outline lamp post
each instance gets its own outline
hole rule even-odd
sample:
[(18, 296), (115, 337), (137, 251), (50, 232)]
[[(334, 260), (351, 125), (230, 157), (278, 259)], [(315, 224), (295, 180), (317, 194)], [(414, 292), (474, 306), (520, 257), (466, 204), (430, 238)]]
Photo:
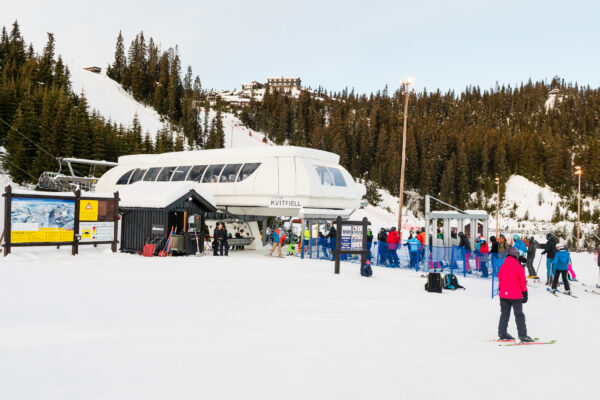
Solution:
[(400, 240), (402, 240), (402, 219), (403, 197), (404, 180), (405, 172), (406, 133), (407, 127), (408, 98), (409, 85), (413, 83), (413, 79), (410, 77), (405, 80), (407, 81), (399, 80), (398, 82), (403, 85), (405, 90), (404, 111), (403, 134), (402, 138), (401, 173), (400, 180), (399, 201), (398, 224), (398, 229)]
[(575, 173), (578, 177), (578, 198), (577, 229), (577, 252), (581, 251), (580, 250), (580, 213), (581, 191), (581, 178), (582, 170), (580, 166), (575, 166)]
[(499, 218), (500, 198), (500, 181), (499, 177), (495, 177), (495, 182), (497, 185), (497, 210), (496, 221), (496, 238), (500, 237), (499, 236)]

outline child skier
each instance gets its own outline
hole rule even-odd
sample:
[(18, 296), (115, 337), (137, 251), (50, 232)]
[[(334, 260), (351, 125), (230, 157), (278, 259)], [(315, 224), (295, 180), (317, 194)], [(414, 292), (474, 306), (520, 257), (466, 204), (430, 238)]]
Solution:
[(511, 308), (514, 310), (515, 319), (517, 326), (519, 341), (527, 343), (534, 341), (527, 334), (527, 330), (525, 320), (525, 316), (522, 309), (522, 305), (527, 302), (528, 296), (525, 273), (523, 268), (518, 261), (519, 253), (517, 249), (513, 247), (509, 247), (506, 252), (507, 256), (504, 261), (498, 273), (501, 314), (498, 329), (498, 340), (511, 340), (515, 339), (511, 335), (507, 333), (507, 329), (510, 316)]
[(556, 247), (557, 252), (556, 253), (552, 263), (554, 275), (551, 292), (555, 294), (559, 279), (562, 274), (562, 276), (565, 288), (565, 294), (570, 294), (570, 288), (569, 281), (567, 276), (568, 266), (570, 258), (570, 255), (568, 251), (565, 246), (561, 244), (557, 244)]

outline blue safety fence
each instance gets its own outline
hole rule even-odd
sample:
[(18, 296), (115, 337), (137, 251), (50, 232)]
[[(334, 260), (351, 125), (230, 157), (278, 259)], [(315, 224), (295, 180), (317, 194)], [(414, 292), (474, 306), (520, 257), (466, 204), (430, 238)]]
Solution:
[(492, 259), (491, 257), (492, 263), (492, 299), (499, 294), (499, 289), (498, 272), (503, 263), (507, 253), (496, 253), (492, 255)]
[[(491, 278), (492, 288), (492, 298), (498, 294), (498, 272), (505, 258), (505, 253), (492, 254), (473, 251), (467, 251), (462, 247), (415, 246), (404, 242), (398, 245), (391, 245), (385, 242), (374, 241), (367, 244), (369, 252), (368, 258), (374, 266), (393, 268), (408, 268), (426, 273), (431, 272), (460, 275), (464, 277)], [(335, 247), (336, 240), (327, 238), (314, 238), (303, 241), (301, 258), (334, 260), (333, 251)], [(341, 261), (360, 263), (360, 255), (341, 255)]]

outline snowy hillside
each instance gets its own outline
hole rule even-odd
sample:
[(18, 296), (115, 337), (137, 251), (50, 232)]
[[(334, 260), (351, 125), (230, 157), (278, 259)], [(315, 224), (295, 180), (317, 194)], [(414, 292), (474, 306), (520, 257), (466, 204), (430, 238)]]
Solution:
[(102, 73), (98, 74), (84, 70), (82, 65), (73, 61), (69, 63), (69, 67), (71, 74), (72, 90), (77, 94), (84, 92), (90, 109), (95, 109), (105, 118), (117, 123), (130, 127), (136, 113), (144, 133), (148, 132), (153, 139), (157, 132), (166, 125), (160, 115), (151, 107), (145, 106), (137, 101), (116, 82), (106, 76), (103, 68)]
[[(334, 275), (332, 261), (269, 258), (254, 252), (234, 252), (228, 257), (183, 257), (153, 258), (111, 253), (102, 248), (82, 247), (78, 257), (72, 257), (69, 249), (21, 249), (0, 267), (0, 399), (248, 399), (324, 400), (451, 399), (592, 399), (597, 389), (597, 365), (600, 349), (589, 337), (600, 329), (597, 313), (600, 295), (586, 293), (580, 282), (572, 285), (578, 299), (548, 294), (544, 287), (532, 286), (524, 309), (529, 336), (557, 340), (557, 344), (506, 348), (490, 341), (496, 336), (499, 314), (498, 299), (490, 299), (490, 280), (459, 278), (466, 291), (425, 293), (419, 272), (375, 267), (372, 279), (361, 278), (356, 264), (342, 263), (341, 275)], [(577, 277), (584, 283), (595, 284), (598, 272), (592, 254), (573, 255)], [(517, 334), (512, 316), (508, 333)], [(562, 381), (551, 380), (558, 373)]]

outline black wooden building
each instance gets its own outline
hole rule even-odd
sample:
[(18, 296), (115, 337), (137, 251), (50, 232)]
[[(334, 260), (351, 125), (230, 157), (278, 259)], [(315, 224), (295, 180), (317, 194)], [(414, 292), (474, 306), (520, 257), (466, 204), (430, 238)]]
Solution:
[(121, 216), (121, 234), (120, 249), (124, 252), (137, 253), (143, 250), (145, 243), (154, 243), (162, 247), (166, 244), (166, 239), (172, 232), (182, 238), (185, 244), (183, 254), (193, 254), (197, 252), (196, 243), (199, 243), (200, 251), (203, 251), (205, 224), (206, 213), (214, 213), (217, 208), (194, 189), (183, 192), (179, 190), (171, 194), (160, 193), (161, 190), (168, 189), (164, 188), (157, 188), (156, 198), (152, 200), (152, 194), (140, 195), (140, 193), (132, 194), (130, 200), (127, 193), (121, 193), (122, 203), (119, 209)]

